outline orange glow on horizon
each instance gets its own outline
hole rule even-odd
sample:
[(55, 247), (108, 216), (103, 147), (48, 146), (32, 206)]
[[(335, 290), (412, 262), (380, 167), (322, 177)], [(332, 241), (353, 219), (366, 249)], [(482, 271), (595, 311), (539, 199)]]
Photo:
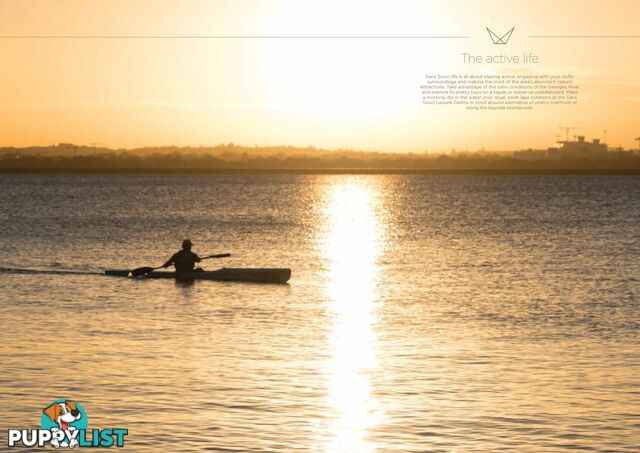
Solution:
[[(300, 2), (292, 0), (245, 0), (125, 1), (38, 0), (0, 2), (0, 52), (5, 70), (0, 73), (0, 146), (48, 145), (63, 142), (82, 144), (98, 142), (112, 148), (163, 145), (194, 146), (233, 142), (246, 145), (284, 145), (388, 151), (506, 150), (550, 147), (561, 124), (581, 125), (586, 136), (599, 138), (607, 128), (610, 145), (632, 147), (640, 131), (636, 119), (640, 98), (638, 50), (640, 39), (598, 39), (552, 40), (528, 38), (536, 34), (637, 34), (638, 1), (625, 0), (612, 4), (603, 0), (592, 1), (589, 8), (575, 9), (575, 2), (545, 0), (528, 7), (500, 0), (479, 3), (469, 0), (455, 2), (404, 0), (396, 2)], [(578, 106), (539, 107), (532, 111), (474, 112), (458, 108), (422, 106), (419, 87), (426, 72), (524, 71), (543, 73), (573, 73), (582, 89)], [(484, 55), (499, 52), (511, 54), (536, 53), (541, 63), (516, 67), (482, 67), (462, 63), (461, 52)], [(257, 36), (428, 35), (469, 35), (471, 39), (235, 39), (230, 36)], [(516, 27), (508, 46), (494, 46), (486, 36), (485, 25)], [(68, 39), (34, 38), (65, 35)], [(95, 39), (81, 37), (106, 35), (110, 37)]]

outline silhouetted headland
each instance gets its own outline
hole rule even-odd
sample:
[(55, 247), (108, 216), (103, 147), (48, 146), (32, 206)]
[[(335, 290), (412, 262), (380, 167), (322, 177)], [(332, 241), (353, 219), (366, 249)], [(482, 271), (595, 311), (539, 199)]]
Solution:
[(386, 153), (371, 151), (327, 150), (310, 147), (302, 148), (286, 146), (266, 147), (249, 147), (230, 144), (223, 144), (212, 147), (150, 147), (131, 149), (116, 149), (68, 144), (62, 144), (42, 147), (0, 148), (0, 172), (55, 173), (255, 173), (270, 172), (297, 173), (419, 173), (555, 174), (560, 173), (583, 174), (640, 174), (640, 152), (621, 148), (611, 149), (596, 140), (589, 142), (579, 136), (576, 141), (563, 141), (561, 147), (542, 150), (525, 150), (496, 152), (472, 151), (441, 153)]

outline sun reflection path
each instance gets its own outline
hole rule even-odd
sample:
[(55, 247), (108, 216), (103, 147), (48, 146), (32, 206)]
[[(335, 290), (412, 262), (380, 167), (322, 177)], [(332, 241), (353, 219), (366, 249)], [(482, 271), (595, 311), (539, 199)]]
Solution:
[(377, 367), (375, 330), (377, 298), (376, 290), (379, 268), (377, 262), (383, 245), (383, 229), (380, 224), (380, 204), (378, 191), (374, 183), (361, 177), (335, 183), (328, 190), (325, 212), (326, 226), (323, 254), (327, 261), (327, 281), (328, 309), (332, 323), (328, 337), (330, 355), (327, 364), (327, 375), (328, 405), (335, 413), (330, 426), (329, 439), (325, 446), (326, 451), (363, 452), (376, 450), (367, 439), (368, 432), (382, 419), (382, 409), (371, 393), (370, 373)]

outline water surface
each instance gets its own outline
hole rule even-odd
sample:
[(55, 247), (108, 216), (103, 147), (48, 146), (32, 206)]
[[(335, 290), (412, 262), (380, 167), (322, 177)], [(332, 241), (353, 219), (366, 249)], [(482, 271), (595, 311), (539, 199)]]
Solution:
[[(0, 271), (0, 326), (5, 335), (0, 345), (0, 395), (13, 416), (1, 418), (0, 429), (37, 426), (43, 406), (62, 396), (82, 402), (92, 428), (128, 427), (127, 447), (133, 451), (416, 451), (637, 451), (640, 441), (640, 355), (638, 347), (640, 320), (640, 178), (626, 177), (216, 175), (212, 176), (0, 175), (0, 267), (39, 270), (43, 273)], [(199, 254), (231, 252), (232, 258), (206, 262), (206, 267), (292, 267), (293, 275), (289, 285), (118, 279), (99, 275), (104, 269), (161, 265), (188, 236)]]

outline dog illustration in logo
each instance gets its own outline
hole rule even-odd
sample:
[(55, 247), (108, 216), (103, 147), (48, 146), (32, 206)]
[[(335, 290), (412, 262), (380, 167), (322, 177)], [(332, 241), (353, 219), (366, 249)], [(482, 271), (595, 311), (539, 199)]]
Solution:
[[(52, 431), (60, 430), (65, 431), (74, 431), (77, 429), (69, 424), (73, 422), (81, 419), (83, 414), (78, 410), (74, 401), (66, 400), (68, 401), (53, 403), (44, 409), (43, 412), (47, 417), (57, 424), (59, 428), (51, 428)], [(78, 441), (74, 438), (68, 443), (65, 441), (61, 442), (57, 439), (51, 439), (51, 445), (56, 448), (61, 446), (66, 447), (73, 448), (78, 445)]]

